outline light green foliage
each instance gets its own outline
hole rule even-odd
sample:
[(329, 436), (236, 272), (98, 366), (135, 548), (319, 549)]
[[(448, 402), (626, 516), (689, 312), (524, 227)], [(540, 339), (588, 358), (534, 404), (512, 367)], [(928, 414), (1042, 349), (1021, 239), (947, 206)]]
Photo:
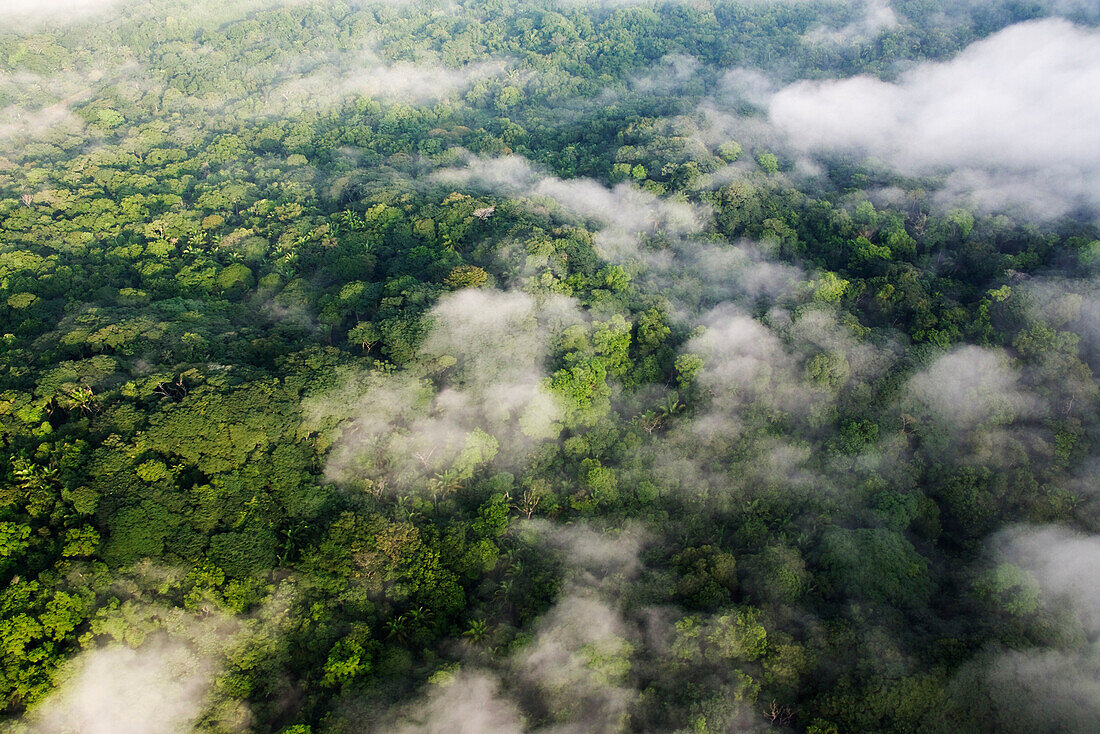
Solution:
[(64, 544), (62, 555), (66, 557), (85, 557), (94, 555), (100, 542), (100, 535), (94, 528), (85, 526), (68, 530), (65, 534)]
[(1026, 570), (1009, 563), (1001, 563), (985, 573), (974, 584), (974, 592), (986, 603), (992, 606), (995, 611), (1001, 611), (1012, 616), (1024, 616), (1033, 614), (1038, 610), (1040, 590), (1037, 582)]
[(621, 314), (616, 314), (609, 322), (597, 324), (591, 338), (596, 352), (603, 360), (604, 366), (610, 376), (618, 377), (626, 374), (630, 368), (629, 352), (631, 340), (631, 327)]
[(757, 155), (756, 160), (761, 169), (768, 173), (773, 174), (778, 172), (779, 168), (779, 162), (777, 157), (771, 152), (762, 152)]
[(824, 272), (818, 280), (814, 281), (813, 286), (813, 294), (815, 299), (827, 303), (837, 303), (845, 294), (850, 284), (849, 281), (839, 278), (834, 272)]
[(470, 288), (476, 288), (485, 284), (488, 280), (488, 273), (479, 267), (470, 265), (462, 265), (455, 268), (449, 273), (445, 281), (448, 286), (455, 289)]
[(0, 557), (18, 556), (30, 546), (29, 540), (32, 529), (29, 525), (10, 522), (0, 522)]
[[(1056, 524), (1094, 533), (1087, 482), (1097, 452), (1095, 286), (1100, 233), (1087, 211), (1049, 221), (943, 206), (949, 176), (902, 175), (856, 154), (815, 157), (820, 177), (754, 132), (770, 120), (753, 69), (766, 71), (778, 91), (802, 80), (867, 79), (902, 85), (897, 71), (945, 61), (1037, 12), (1032, 6), (937, 8), (894, 2), (899, 24), (862, 37), (846, 35), (866, 8), (836, 3), (545, 3), (473, 0), (461, 3), (188, 3), (148, 0), (135, 12), (113, 3), (83, 3), (89, 13), (6, 23), (0, 34), (0, 680), (0, 716), (14, 722), (53, 690), (64, 661), (104, 645), (150, 646), (177, 635), (217, 673), (196, 730), (303, 733), (402, 727), (468, 689), (494, 713), (515, 705), (524, 730), (906, 732), (1006, 729), (1089, 731), (1088, 698), (1060, 684), (1096, 676), (1087, 637), (1067, 600), (1048, 598), (1042, 565), (998, 554), (1002, 528)], [(492, 286), (536, 303), (522, 330), (536, 341), (513, 366), (516, 333), (507, 327), (428, 356), (438, 302)], [(970, 343), (1006, 356), (993, 396), (963, 380), (942, 405), (990, 409), (961, 428), (913, 396), (919, 367)], [(1027, 671), (1058, 659), (1078, 667), (1034, 707), (1008, 706), (1044, 690)], [(687, 348), (707, 324), (713, 348)], [(1002, 674), (1009, 697), (983, 686)], [(578, 600), (594, 613), (563, 619)]]
[(607, 367), (602, 358), (591, 358), (555, 372), (549, 383), (549, 387), (560, 400), (564, 413), (565, 426), (577, 426), (590, 425), (598, 420), (610, 410), (610, 388), (607, 384)]
[(808, 361), (805, 368), (806, 375), (812, 382), (825, 389), (837, 390), (847, 381), (850, 375), (850, 365), (844, 354), (837, 352), (817, 354)]
[(737, 141), (728, 141), (719, 145), (717, 149), (717, 154), (721, 159), (727, 163), (732, 163), (738, 160), (742, 153), (742, 147)]
[(371, 668), (370, 655), (368, 651), (364, 646), (370, 638), (370, 630), (361, 625), (359, 629), (338, 641), (329, 654), (323, 668), (324, 674), (322, 685), (335, 686), (346, 684), (358, 676), (369, 672)]
[(675, 368), (677, 376), (677, 383), (683, 389), (689, 388), (694, 382), (699, 373), (704, 367), (705, 363), (702, 357), (696, 354), (687, 353), (677, 356), (675, 363)]
[(455, 461), (452, 468), (460, 478), (466, 479), (472, 476), (475, 470), (480, 466), (492, 460), (497, 454), (499, 447), (499, 441), (495, 438), (478, 428), (468, 434), (461, 452)]
[(767, 650), (767, 632), (759, 620), (760, 611), (752, 608), (745, 608), (734, 612), (707, 619), (694, 616), (685, 617), (675, 623), (677, 637), (673, 652), (681, 661), (718, 662), (728, 664), (749, 663), (763, 656)]
[(38, 297), (31, 293), (24, 292), (14, 294), (8, 297), (7, 302), (10, 307), (17, 310), (22, 310), (30, 307), (38, 301)]

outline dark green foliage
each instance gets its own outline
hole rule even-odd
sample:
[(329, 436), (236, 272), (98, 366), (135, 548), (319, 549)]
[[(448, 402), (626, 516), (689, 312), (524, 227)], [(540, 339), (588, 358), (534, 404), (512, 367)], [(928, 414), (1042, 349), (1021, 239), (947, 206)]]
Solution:
[[(1022, 568), (984, 553), (999, 531), (1019, 523), (1060, 522), (1095, 531), (1087, 486), (1097, 442), (1095, 304), (1086, 300), (1100, 239), (1094, 223), (1068, 219), (1039, 226), (961, 209), (942, 211), (924, 182), (869, 170), (854, 160), (826, 160), (821, 180), (795, 185), (795, 163), (783, 150), (691, 135), (729, 68), (767, 68), (780, 81), (866, 74), (890, 78), (911, 61), (947, 58), (974, 40), (1042, 12), (1025, 3), (957, 11), (940, 2), (893, 2), (906, 23), (850, 44), (811, 44), (809, 31), (853, 22), (853, 3), (558, 3), (554, 11), (530, 2), (256, 4), (250, 12), (186, 12), (157, 0), (109, 22), (0, 30), (0, 111), (70, 109), (75, 121), (34, 130), (0, 124), (0, 711), (15, 718), (48, 695), (64, 662), (114, 640), (132, 646), (203, 623), (235, 628), (202, 729), (249, 729), (292, 734), (392, 726), (383, 713), (464, 667), (496, 671), (532, 726), (560, 724), (591, 701), (541, 689), (515, 673), (559, 603), (598, 589), (623, 629), (579, 650), (584, 675), (616, 691), (623, 731), (733, 731), (768, 724), (805, 732), (1042, 730), (1037, 705), (1011, 697), (1033, 667), (1096, 677), (1081, 625)], [(429, 353), (436, 306), (459, 292), (511, 294), (535, 305), (531, 372), (481, 395), (455, 354)], [(531, 181), (495, 189), (445, 175), (470, 157), (524, 157), (558, 184), (586, 176), (579, 192), (698, 208), (705, 223), (690, 233), (561, 205)], [(700, 307), (726, 298), (691, 291), (698, 250), (732, 257), (745, 237), (769, 267), (791, 266), (789, 287), (735, 295), (737, 314), (760, 328), (748, 340), (708, 352)], [(911, 378), (964, 343), (1004, 351), (1004, 404), (957, 426), (914, 396)], [(361, 54), (368, 44), (391, 72), (424, 61), (437, 85), (487, 59), (505, 66), (429, 100), (358, 89), (294, 102), (293, 74)], [(447, 400), (466, 399), (461, 417), (532, 394), (551, 419), (540, 435), (530, 414), (461, 428), (457, 457), (442, 463), (414, 440), (451, 431)], [(628, 570), (590, 569), (546, 539), (584, 527), (641, 539)], [(345, 468), (341, 449), (374, 450), (365, 414), (402, 440)], [(1058, 731), (1086, 731), (1088, 710), (1071, 697), (1055, 718)], [(905, 204), (875, 207), (864, 190), (903, 189)], [(1035, 286), (1047, 273), (1072, 281), (1056, 298)], [(763, 113), (747, 98), (734, 111), (744, 124)], [(620, 235), (638, 250), (626, 258), (612, 252)], [(736, 180), (706, 177), (735, 162)], [(735, 318), (719, 313), (711, 334)]]

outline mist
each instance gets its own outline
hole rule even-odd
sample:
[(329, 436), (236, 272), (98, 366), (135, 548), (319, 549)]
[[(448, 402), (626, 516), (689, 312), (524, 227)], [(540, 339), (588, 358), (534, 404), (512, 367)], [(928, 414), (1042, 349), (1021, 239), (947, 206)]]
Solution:
[(835, 81), (796, 83), (778, 91), (767, 106), (770, 120), (800, 152), (819, 154), (853, 153), (883, 161), (908, 175), (943, 175), (942, 195), (988, 208), (1021, 207), (1030, 214), (1044, 218), (1058, 217), (1083, 206), (1095, 211), (1100, 204), (1096, 191), (1100, 189), (1100, 109), (1092, 92), (1100, 83), (1100, 31), (1052, 18), (1015, 25), (971, 45), (950, 61), (919, 65), (905, 72), (895, 84), (864, 76)]
[(0, 10), (0, 20), (7, 25), (23, 28), (29, 28), (36, 24), (51, 25), (68, 24), (87, 21), (106, 14), (122, 4), (124, 0), (8, 0)]
[(111, 734), (122, 731), (138, 734), (189, 734), (205, 709), (215, 670), (210, 661), (198, 655), (181, 641), (164, 638), (150, 641), (138, 649), (116, 646), (90, 650), (71, 661), (55, 692), (36, 707), (28, 722), (36, 734), (66, 734), (71, 731), (86, 734)]
[(463, 734), (1090, 731), (1100, 714), (1100, 551), (1100, 381), (1100, 36), (1086, 2), (552, 0), (268, 0), (15, 3), (0, 9), (0, 631), (0, 731)]
[(405, 372), (370, 372), (351, 375), (340, 389), (317, 396), (306, 403), (307, 425), (316, 428), (338, 420), (333, 448), (326, 464), (326, 475), (338, 482), (368, 483), (375, 492), (390, 487), (407, 491), (428, 479), (446, 477), (465, 480), (479, 467), (492, 461), (511, 467), (541, 442), (555, 438), (561, 430), (562, 407), (545, 386), (545, 363), (554, 333), (582, 320), (571, 301), (561, 296), (540, 302), (523, 293), (467, 289), (441, 299), (429, 315), (430, 325), (419, 350), (422, 369)]

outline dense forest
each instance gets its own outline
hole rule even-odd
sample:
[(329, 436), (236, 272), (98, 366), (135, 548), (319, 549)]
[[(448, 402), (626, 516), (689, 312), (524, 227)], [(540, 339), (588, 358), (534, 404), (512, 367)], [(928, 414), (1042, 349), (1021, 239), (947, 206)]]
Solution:
[(1100, 13), (1092, 1), (826, 0), (428, 0), (7, 0), (0, 9), (0, 733), (329, 733), (1095, 732), (1100, 718), (1100, 381)]

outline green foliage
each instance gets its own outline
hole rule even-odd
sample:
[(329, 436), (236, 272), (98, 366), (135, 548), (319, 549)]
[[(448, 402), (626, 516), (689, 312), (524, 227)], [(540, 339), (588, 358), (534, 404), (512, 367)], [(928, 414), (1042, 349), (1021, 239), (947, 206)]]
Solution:
[[(868, 75), (891, 82), (899, 69), (942, 58), (1040, 10), (1018, 4), (947, 11), (895, 1), (898, 25), (842, 44), (819, 42), (829, 29), (851, 28), (861, 9), (834, 3), (562, 3), (553, 10), (527, 2), (399, 3), (200, 3), (186, 12), (154, 0), (135, 13), (4, 27), (0, 48), (0, 594), (0, 701), (12, 718), (48, 696), (66, 659), (104, 644), (138, 645), (198, 628), (237, 629), (231, 640), (189, 640), (196, 656), (217, 652), (219, 675), (198, 729), (302, 733), (384, 727), (429, 682), (443, 692), (466, 665), (509, 674), (497, 696), (518, 702), (527, 728), (590, 728), (733, 732), (768, 724), (795, 731), (967, 731), (1036, 723), (982, 682), (999, 670), (1013, 691), (1027, 691), (1026, 663), (1051, 651), (1075, 661), (1088, 644), (1078, 620), (1047, 593), (1030, 570), (984, 552), (1007, 525), (1060, 523), (1095, 532), (1087, 483), (1096, 449), (1095, 223), (1074, 217), (1037, 225), (959, 208), (944, 212), (932, 179), (903, 176), (838, 153), (812, 181), (789, 175), (789, 151), (753, 149), (723, 136), (764, 119), (729, 69), (769, 69), (778, 83)], [(503, 288), (534, 303), (532, 364), (500, 366), (516, 384), (427, 352), (436, 304), (457, 290)], [(964, 342), (1004, 351), (1009, 382), (980, 426), (961, 428), (931, 409), (911, 409), (914, 372)], [(726, 302), (762, 327), (751, 339), (695, 348), (703, 311)], [(419, 413), (386, 391), (357, 391), (355, 375), (408, 378)], [(601, 610), (574, 629), (555, 616), (578, 598)], [(451, 448), (444, 460), (408, 446), (425, 436)], [(393, 450), (375, 457), (370, 436), (392, 427)], [(466, 344), (484, 366), (501, 361), (492, 344)], [(399, 88), (428, 68), (430, 95)], [(518, 675), (529, 655), (549, 659), (539, 675)]]

